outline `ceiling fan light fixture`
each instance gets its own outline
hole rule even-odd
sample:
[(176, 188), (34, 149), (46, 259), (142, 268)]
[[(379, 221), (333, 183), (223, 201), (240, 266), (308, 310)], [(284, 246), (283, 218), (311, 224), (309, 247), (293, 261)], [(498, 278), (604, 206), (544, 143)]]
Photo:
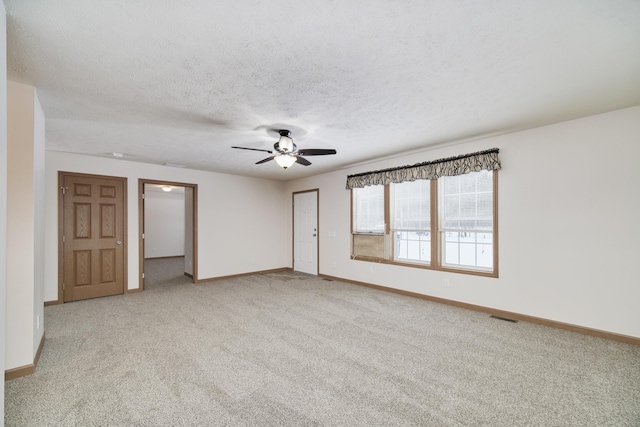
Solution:
[(296, 158), (293, 156), (287, 154), (283, 154), (275, 157), (275, 160), (278, 164), (280, 166), (284, 169), (288, 168), (296, 162)]

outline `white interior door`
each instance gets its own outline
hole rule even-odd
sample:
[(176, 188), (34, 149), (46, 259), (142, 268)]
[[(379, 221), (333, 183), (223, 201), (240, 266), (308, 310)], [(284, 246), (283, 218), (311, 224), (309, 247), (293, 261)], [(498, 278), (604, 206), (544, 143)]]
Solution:
[(294, 193), (294, 271), (298, 271), (314, 275), (318, 275), (318, 226), (317, 222), (318, 204), (318, 191), (309, 191), (311, 192), (298, 193)]

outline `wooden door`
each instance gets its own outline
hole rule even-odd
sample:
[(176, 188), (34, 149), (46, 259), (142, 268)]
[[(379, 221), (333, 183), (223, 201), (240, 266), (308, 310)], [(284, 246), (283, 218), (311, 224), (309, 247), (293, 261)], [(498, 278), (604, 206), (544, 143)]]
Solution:
[(318, 225), (317, 221), (318, 213), (318, 191), (310, 191), (301, 193), (294, 193), (294, 263), (294, 271), (298, 271), (314, 275), (318, 275)]
[(124, 292), (125, 272), (125, 205), (126, 179), (109, 177), (73, 174), (62, 174), (62, 216), (63, 298), (64, 302), (121, 294)]

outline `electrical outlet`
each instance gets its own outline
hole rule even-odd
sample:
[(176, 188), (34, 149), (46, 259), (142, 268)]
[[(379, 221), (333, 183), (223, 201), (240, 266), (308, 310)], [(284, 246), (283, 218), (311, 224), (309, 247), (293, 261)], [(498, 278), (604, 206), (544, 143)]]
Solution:
[(446, 287), (450, 287), (450, 280), (448, 279), (444, 279), (443, 286)]

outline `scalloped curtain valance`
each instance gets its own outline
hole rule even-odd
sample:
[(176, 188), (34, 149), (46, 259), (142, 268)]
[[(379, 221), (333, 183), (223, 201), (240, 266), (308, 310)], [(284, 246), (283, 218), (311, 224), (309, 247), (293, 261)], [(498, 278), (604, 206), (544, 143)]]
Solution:
[(417, 164), (356, 174), (348, 175), (346, 189), (361, 188), (372, 185), (385, 185), (391, 183), (400, 183), (406, 181), (437, 179), (443, 176), (455, 176), (483, 170), (496, 170), (501, 168), (500, 161), (498, 155), (500, 149), (495, 148), (487, 150)]

